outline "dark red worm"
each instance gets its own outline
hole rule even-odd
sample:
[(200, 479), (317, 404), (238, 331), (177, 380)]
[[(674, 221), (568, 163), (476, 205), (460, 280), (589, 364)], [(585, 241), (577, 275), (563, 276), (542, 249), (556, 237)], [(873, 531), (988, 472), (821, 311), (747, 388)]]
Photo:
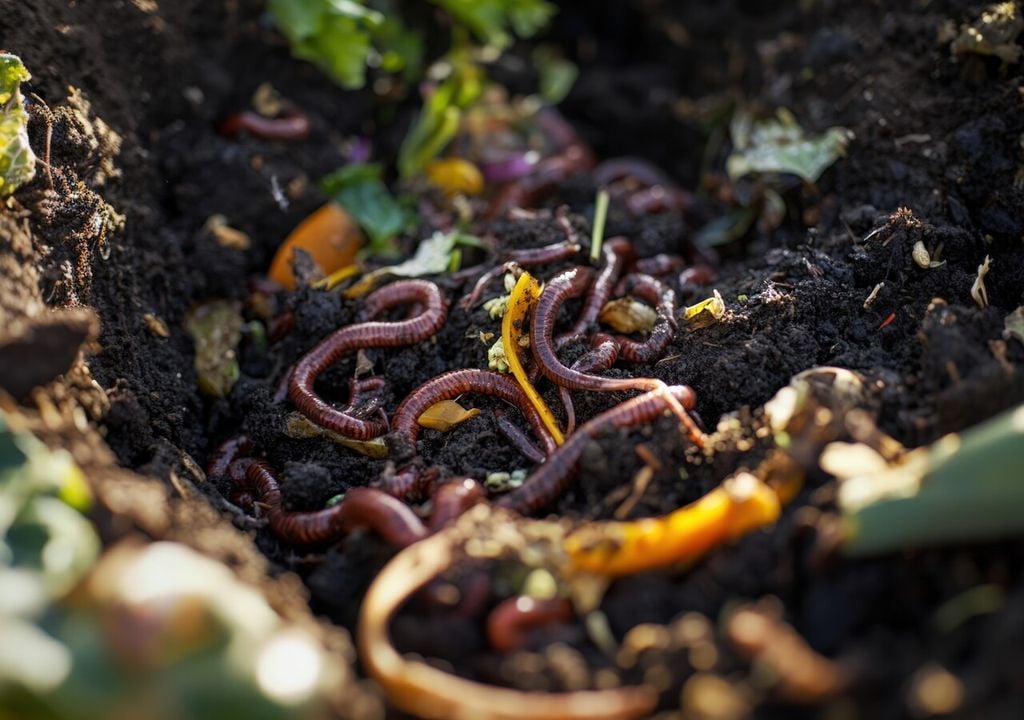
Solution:
[(637, 260), (635, 264), (635, 268), (638, 272), (656, 277), (663, 277), (680, 271), (687, 265), (686, 260), (682, 257), (678, 255), (664, 253), (660, 253), (653, 256)]
[(428, 527), (431, 533), (436, 532), (455, 520), (471, 507), (485, 500), (486, 494), (482, 486), (474, 480), (469, 478), (458, 478), (445, 483), (436, 490), (432, 499), (433, 508)]
[(649, 333), (647, 339), (641, 342), (632, 340), (623, 336), (617, 336), (620, 356), (626, 361), (634, 363), (650, 363), (660, 358), (671, 340), (676, 327), (675, 312), (675, 294), (670, 288), (649, 275), (633, 274), (626, 277), (620, 285), (628, 293), (654, 306), (656, 311), (656, 321)]
[(672, 185), (657, 185), (636, 190), (625, 196), (624, 203), (626, 208), (633, 216), (640, 217), (648, 214), (662, 212), (686, 212), (693, 204), (693, 197), (688, 193)]
[(605, 160), (595, 167), (592, 176), (595, 183), (600, 186), (605, 186), (630, 177), (644, 186), (671, 185), (673, 181), (665, 172), (648, 161), (637, 157), (624, 156)]
[(236, 137), (242, 130), (257, 138), (271, 140), (299, 140), (308, 136), (311, 128), (310, 120), (304, 113), (294, 110), (275, 118), (268, 118), (251, 111), (244, 111), (230, 115), (225, 119), (220, 128), (221, 134), (230, 137)]
[(538, 300), (533, 312), (530, 331), (531, 349), (537, 367), (543, 375), (560, 386), (575, 390), (606, 391), (631, 390), (652, 390), (659, 381), (646, 378), (607, 378), (576, 371), (564, 365), (557, 357), (553, 336), (555, 320), (561, 307), (567, 299), (579, 295), (586, 288), (589, 277), (577, 267), (558, 275), (546, 285)]
[(607, 239), (602, 247), (604, 263), (591, 285), (579, 317), (570, 329), (556, 338), (556, 349), (560, 349), (572, 340), (585, 334), (589, 327), (596, 321), (601, 310), (611, 296), (615, 284), (632, 253), (632, 246), (624, 236)]
[(509, 598), (500, 603), (489, 613), (486, 623), (486, 630), (489, 643), (493, 649), (505, 653), (517, 651), (524, 647), (529, 632), (543, 626), (551, 624), (562, 624), (570, 622), (576, 617), (571, 601), (563, 598), (540, 600), (522, 595)]
[(443, 400), (451, 400), (465, 393), (475, 393), (497, 397), (519, 409), (540, 441), (546, 454), (550, 456), (556, 448), (555, 441), (545, 427), (539, 414), (517, 382), (512, 377), (481, 369), (463, 369), (442, 374), (428, 381), (410, 393), (395, 411), (392, 420), (392, 449), (399, 458), (409, 457), (415, 454), (416, 442), (420, 429), (417, 421), (426, 409)]
[(498, 429), (515, 448), (525, 457), (535, 463), (542, 463), (545, 459), (545, 455), (516, 424), (511, 421), (504, 412), (495, 411), (494, 418)]
[(499, 506), (524, 514), (529, 514), (546, 507), (565, 492), (575, 476), (578, 460), (588, 443), (597, 437), (612, 431), (651, 422), (671, 407), (665, 392), (671, 394), (673, 400), (688, 410), (694, 407), (696, 399), (693, 390), (687, 386), (671, 386), (661, 390), (655, 390), (626, 401), (596, 416), (577, 429), (553, 455), (524, 481), (523, 485), (496, 501)]
[(593, 153), (581, 139), (572, 126), (554, 110), (544, 109), (535, 115), (535, 122), (543, 133), (548, 145), (554, 152), (537, 163), (529, 174), (505, 186), (492, 199), (485, 216), (488, 220), (498, 217), (515, 208), (527, 208), (537, 204), (559, 184), (574, 174), (590, 170), (596, 162)]
[[(619, 343), (608, 335), (601, 333), (597, 333), (591, 336), (591, 350), (576, 360), (570, 368), (571, 371), (580, 373), (591, 374), (609, 369), (615, 364), (619, 355)], [(559, 386), (560, 399), (563, 405), (566, 417), (566, 434), (570, 434), (574, 431), (576, 423), (575, 413), (570, 388)]]
[(492, 280), (509, 272), (513, 272), (518, 276), (522, 268), (559, 262), (575, 255), (581, 248), (580, 244), (566, 241), (536, 248), (529, 248), (513, 250), (506, 253), (507, 261), (487, 271), (478, 279), (470, 293), (459, 302), (460, 307), (467, 308), (473, 307), (480, 299), (487, 286)]
[(269, 465), (262, 461), (254, 461), (247, 467), (246, 478), (257, 501), (266, 507), (270, 530), (282, 540), (294, 545), (315, 545), (337, 540), (355, 528), (368, 528), (394, 546), (404, 547), (428, 536), (426, 528), (410, 507), (399, 499), (373, 488), (357, 488), (349, 490), (341, 502), (323, 510), (308, 512), (291, 512), (284, 509), (279, 485)]
[(440, 471), (436, 468), (425, 468), (417, 464), (409, 464), (392, 474), (382, 476), (374, 486), (390, 495), (408, 502), (414, 502), (426, 500), (434, 494), (434, 489), (439, 479)]
[(681, 271), (678, 280), (681, 287), (692, 286), (696, 285), (703, 286), (713, 283), (717, 277), (717, 273), (710, 265), (703, 263), (699, 263), (691, 267), (687, 268)]
[(410, 318), (394, 322), (369, 321), (344, 327), (334, 332), (309, 351), (296, 365), (289, 382), (289, 396), (299, 411), (316, 424), (345, 436), (365, 440), (379, 436), (388, 430), (385, 423), (358, 419), (326, 403), (314, 390), (314, 383), (317, 377), (342, 356), (357, 349), (372, 347), (394, 347), (419, 343), (434, 335), (444, 324), (447, 312), (442, 293), (434, 283), (420, 280), (407, 280), (394, 283), (374, 292), (366, 301), (366, 317), (376, 317), (392, 307), (412, 304), (421, 306), (422, 312)]
[(252, 442), (246, 435), (240, 434), (229, 438), (215, 448), (209, 458), (206, 471), (207, 477), (212, 478), (222, 477), (228, 475), (229, 466), (238, 458), (249, 453), (252, 447)]

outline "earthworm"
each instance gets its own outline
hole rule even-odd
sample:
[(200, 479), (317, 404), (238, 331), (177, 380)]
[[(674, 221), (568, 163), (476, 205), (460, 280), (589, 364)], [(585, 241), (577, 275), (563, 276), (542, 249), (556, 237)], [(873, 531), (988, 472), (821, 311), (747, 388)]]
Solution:
[(395, 442), (394, 452), (400, 457), (414, 455), (419, 430), (418, 419), (427, 408), (440, 401), (453, 399), (464, 393), (476, 393), (494, 396), (518, 407), (541, 442), (546, 455), (551, 456), (557, 444), (545, 428), (541, 417), (517, 382), (512, 377), (481, 369), (464, 369), (445, 373), (430, 380), (411, 392), (402, 402), (394, 413), (392, 421), (392, 437)]
[(673, 181), (665, 172), (648, 161), (641, 158), (625, 156), (604, 160), (594, 168), (592, 175), (594, 182), (601, 187), (626, 178), (631, 178), (643, 185), (648, 186), (671, 185)]
[(556, 349), (560, 349), (572, 340), (585, 334), (590, 325), (595, 322), (603, 306), (608, 302), (615, 284), (632, 251), (629, 241), (621, 236), (606, 240), (602, 247), (605, 262), (591, 285), (590, 289), (579, 317), (570, 329), (556, 338)]
[(426, 528), (410, 507), (399, 499), (373, 488), (355, 488), (347, 491), (343, 500), (335, 505), (318, 511), (304, 512), (290, 512), (283, 508), (280, 487), (269, 465), (262, 461), (255, 461), (247, 468), (246, 477), (257, 500), (267, 507), (270, 530), (278, 537), (292, 545), (313, 545), (335, 540), (354, 528), (369, 528), (393, 545), (405, 547), (427, 536)]
[(390, 475), (380, 478), (375, 486), (383, 492), (408, 502), (424, 500), (433, 494), (433, 490), (439, 478), (439, 470), (435, 468), (426, 468), (413, 464), (409, 464)]
[(447, 312), (442, 294), (435, 284), (420, 280), (407, 280), (393, 283), (376, 291), (366, 299), (366, 316), (375, 317), (392, 307), (404, 304), (416, 304), (422, 307), (422, 312), (407, 319), (394, 322), (370, 321), (344, 327), (335, 331), (308, 352), (297, 364), (289, 382), (289, 395), (298, 410), (316, 424), (345, 436), (367, 441), (387, 431), (386, 423), (357, 419), (329, 405), (316, 394), (313, 386), (317, 377), (344, 354), (360, 348), (375, 347), (393, 347), (419, 343), (435, 334), (445, 322)]
[(672, 406), (665, 394), (670, 395), (676, 403), (687, 409), (694, 407), (696, 398), (692, 389), (687, 386), (673, 386), (651, 391), (620, 404), (596, 416), (578, 428), (552, 456), (524, 481), (523, 485), (496, 501), (499, 506), (524, 514), (529, 514), (547, 506), (565, 492), (574, 477), (578, 460), (588, 443), (595, 438), (610, 431), (636, 426), (653, 420)]
[(534, 248), (520, 248), (508, 251), (507, 256), (510, 260), (525, 267), (554, 263), (568, 258), (577, 253), (582, 248), (578, 243), (567, 241), (561, 241), (556, 243)]
[(699, 263), (691, 267), (682, 270), (678, 279), (680, 286), (684, 287), (688, 285), (709, 285), (715, 281), (717, 274), (711, 266), (703, 263)]
[(208, 478), (214, 478), (226, 476), (230, 465), (241, 455), (249, 454), (253, 444), (247, 435), (241, 434), (229, 438), (216, 447), (211, 454), (207, 466), (206, 473)]
[[(569, 369), (574, 372), (592, 374), (592, 373), (609, 369), (615, 364), (619, 355), (619, 343), (606, 334), (598, 333), (591, 337), (591, 350), (579, 358)], [(566, 416), (566, 434), (570, 434), (574, 431), (576, 423), (575, 412), (570, 389), (559, 385), (559, 394)]]
[(482, 486), (474, 480), (469, 478), (458, 478), (445, 483), (436, 490), (432, 499), (433, 508), (428, 527), (431, 533), (438, 531), (452, 522), (460, 516), (469, 508), (485, 499), (485, 492)]
[(294, 329), (295, 321), (295, 313), (291, 310), (287, 310), (276, 315), (270, 323), (268, 335), (271, 342), (275, 343), (285, 338)]
[(230, 115), (221, 125), (220, 130), (221, 134), (230, 137), (236, 136), (243, 130), (257, 138), (271, 140), (299, 140), (309, 136), (311, 125), (307, 116), (296, 109), (286, 114), (276, 118), (268, 118), (251, 111), (244, 111)]
[[(360, 658), (369, 675), (379, 683), (388, 699), (396, 708), (423, 718), (438, 720), (458, 717), (482, 720), (606, 720), (647, 717), (656, 707), (657, 693), (651, 688), (644, 686), (564, 693), (525, 692), (486, 685), (449, 674), (424, 662), (400, 655), (389, 640), (389, 624), (397, 610), (419, 589), (455, 562), (456, 545), (462, 537), (460, 524), (456, 524), (401, 551), (375, 578), (362, 603), (357, 632)], [(488, 511), (479, 507), (470, 512)]]
[(686, 260), (680, 256), (672, 254), (660, 253), (653, 256), (636, 260), (635, 267), (638, 272), (655, 277), (662, 277), (682, 270), (686, 265)]
[(671, 289), (651, 276), (640, 274), (633, 274), (626, 277), (620, 285), (630, 294), (654, 306), (657, 314), (655, 323), (650, 331), (647, 339), (641, 342), (635, 341), (623, 336), (617, 336), (620, 356), (628, 362), (637, 363), (648, 363), (660, 358), (671, 339), (676, 326), (675, 313), (675, 294)]
[(526, 248), (513, 250), (506, 253), (508, 260), (500, 265), (489, 270), (480, 277), (469, 294), (460, 301), (460, 307), (467, 308), (473, 307), (479, 300), (489, 283), (495, 278), (509, 272), (518, 273), (522, 267), (551, 264), (568, 258), (576, 254), (582, 248), (578, 243), (565, 241), (535, 248)]
[(559, 184), (575, 173), (587, 171), (593, 167), (595, 160), (592, 152), (580, 138), (573, 127), (554, 110), (544, 109), (536, 114), (534, 119), (554, 153), (540, 160), (529, 173), (518, 180), (508, 184), (493, 197), (485, 215), (486, 219), (493, 219), (514, 208), (529, 207), (536, 204)]
[(671, 185), (656, 185), (633, 191), (626, 195), (624, 203), (628, 211), (633, 215), (638, 217), (657, 212), (685, 212), (693, 203), (692, 197), (684, 191)]
[(500, 603), (489, 613), (486, 623), (487, 638), (492, 648), (500, 652), (508, 653), (522, 649), (527, 639), (527, 633), (542, 626), (556, 623), (560, 624), (570, 622), (575, 616), (571, 602), (564, 598), (556, 598), (541, 600), (523, 595), (508, 598)]
[(524, 432), (508, 418), (503, 411), (495, 411), (494, 416), (497, 428), (522, 455), (535, 463), (542, 463), (545, 459), (545, 454), (533, 444)]

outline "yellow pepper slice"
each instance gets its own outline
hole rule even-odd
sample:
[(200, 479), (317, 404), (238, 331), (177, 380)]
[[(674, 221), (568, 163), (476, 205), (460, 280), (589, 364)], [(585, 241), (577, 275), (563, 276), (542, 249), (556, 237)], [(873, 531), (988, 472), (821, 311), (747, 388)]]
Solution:
[(774, 522), (779, 516), (781, 504), (775, 491), (751, 474), (742, 473), (729, 479), (700, 499), (665, 516), (626, 522), (602, 522), (585, 525), (571, 534), (564, 543), (573, 569), (614, 577), (623, 576), (650, 569), (695, 561), (716, 546)]
[(434, 160), (427, 165), (425, 172), (428, 182), (444, 191), (448, 196), (460, 193), (470, 195), (478, 195), (484, 188), (484, 179), (479, 169), (473, 163), (461, 158), (450, 157)]
[(417, 421), (421, 427), (446, 432), (455, 426), (480, 414), (479, 408), (466, 409), (454, 400), (442, 400), (432, 405), (421, 414)]
[(535, 305), (541, 291), (540, 283), (525, 271), (519, 278), (509, 297), (502, 323), (502, 339), (509, 368), (516, 379), (540, 415), (544, 424), (558, 445), (563, 444), (565, 439), (550, 409), (530, 382), (522, 365), (520, 355), (524, 347), (528, 346), (529, 330), (528, 314)]

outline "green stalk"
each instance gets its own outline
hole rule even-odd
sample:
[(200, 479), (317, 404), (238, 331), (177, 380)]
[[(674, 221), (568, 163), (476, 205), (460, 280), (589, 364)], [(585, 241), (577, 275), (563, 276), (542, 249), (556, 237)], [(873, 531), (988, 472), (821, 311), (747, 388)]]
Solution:
[(927, 470), (918, 482), (900, 483), (899, 496), (889, 494), (865, 506), (846, 510), (847, 533), (842, 549), (850, 556), (878, 555), (908, 548), (994, 540), (1024, 535), (1024, 409), (1022, 405), (961, 434), (948, 436), (933, 444), (928, 451)]
[(603, 242), (609, 202), (609, 195), (606, 190), (602, 189), (597, 192), (594, 219), (592, 231), (590, 257), (592, 262), (597, 262), (600, 257), (601, 249)]

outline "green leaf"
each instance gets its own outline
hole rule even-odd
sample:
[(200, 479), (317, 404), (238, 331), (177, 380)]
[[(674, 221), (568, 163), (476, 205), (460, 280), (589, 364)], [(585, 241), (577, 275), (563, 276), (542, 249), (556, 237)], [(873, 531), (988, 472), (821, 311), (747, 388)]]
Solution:
[(500, 48), (508, 46), (511, 42), (510, 30), (520, 37), (531, 37), (546, 26), (557, 9), (554, 5), (543, 0), (434, 0), (436, 4), (448, 11), (457, 22), (465, 26), (482, 42)]
[(547, 46), (540, 46), (532, 54), (533, 62), (539, 74), (538, 83), (538, 91), (542, 99), (549, 105), (555, 105), (562, 101), (568, 94), (576, 80), (579, 73), (578, 67), (572, 62), (560, 56), (554, 48)]
[(365, 82), (365, 67), (371, 52), (371, 33), (385, 22), (383, 15), (354, 0), (269, 0), (269, 8), (278, 25), (290, 41), (294, 55), (317, 65), (343, 87), (353, 89), (362, 87)]
[(382, 179), (382, 170), (379, 164), (353, 164), (340, 169), (325, 177), (321, 182), (323, 189), (354, 218), (370, 239), (369, 254), (394, 254), (393, 239), (409, 227), (414, 218), (407, 208), (389, 192)]
[(27, 132), (27, 114), (24, 110), (20, 90), (20, 83), (27, 80), (31, 77), (18, 56), (6, 53), (0, 53), (0, 196), (9, 194), (34, 176), (36, 159), (29, 143)]
[(453, 255), (459, 246), (481, 247), (483, 243), (478, 237), (458, 231), (447, 233), (436, 232), (429, 238), (422, 240), (413, 256), (399, 264), (383, 267), (366, 274), (354, 285), (345, 292), (349, 297), (357, 297), (369, 292), (380, 278), (389, 275), (404, 277), (418, 277), (441, 274), (448, 271)]
[(226, 397), (240, 375), (237, 359), (237, 350), (241, 337), (242, 324), (241, 305), (236, 301), (220, 299), (203, 303), (190, 310), (185, 320), (185, 327), (195, 343), (195, 366), (199, 387), (203, 393), (213, 397)]
[(554, 5), (543, 0), (506, 0), (507, 10), (514, 31), (520, 37), (526, 38), (531, 37), (545, 28), (557, 10)]
[(268, 6), (278, 26), (293, 42), (307, 38), (319, 32), (322, 26), (326, 8), (324, 0), (268, 0)]
[(755, 122), (747, 112), (736, 112), (731, 125), (732, 140), (735, 149), (728, 159), (726, 166), (730, 179), (735, 180), (752, 173), (792, 173), (809, 182), (815, 182), (828, 167), (844, 156), (851, 134), (846, 128), (834, 127), (817, 136), (807, 136), (792, 114), (784, 109), (778, 109), (776, 118)]
[(400, 175), (404, 178), (412, 177), (422, 171), (425, 166), (442, 152), (458, 131), (463, 111), (477, 101), (483, 92), (484, 82), (483, 70), (464, 53), (452, 53), (449, 60), (453, 69), (449, 77), (439, 84), (425, 101), (423, 109), (401, 145), (397, 162)]

